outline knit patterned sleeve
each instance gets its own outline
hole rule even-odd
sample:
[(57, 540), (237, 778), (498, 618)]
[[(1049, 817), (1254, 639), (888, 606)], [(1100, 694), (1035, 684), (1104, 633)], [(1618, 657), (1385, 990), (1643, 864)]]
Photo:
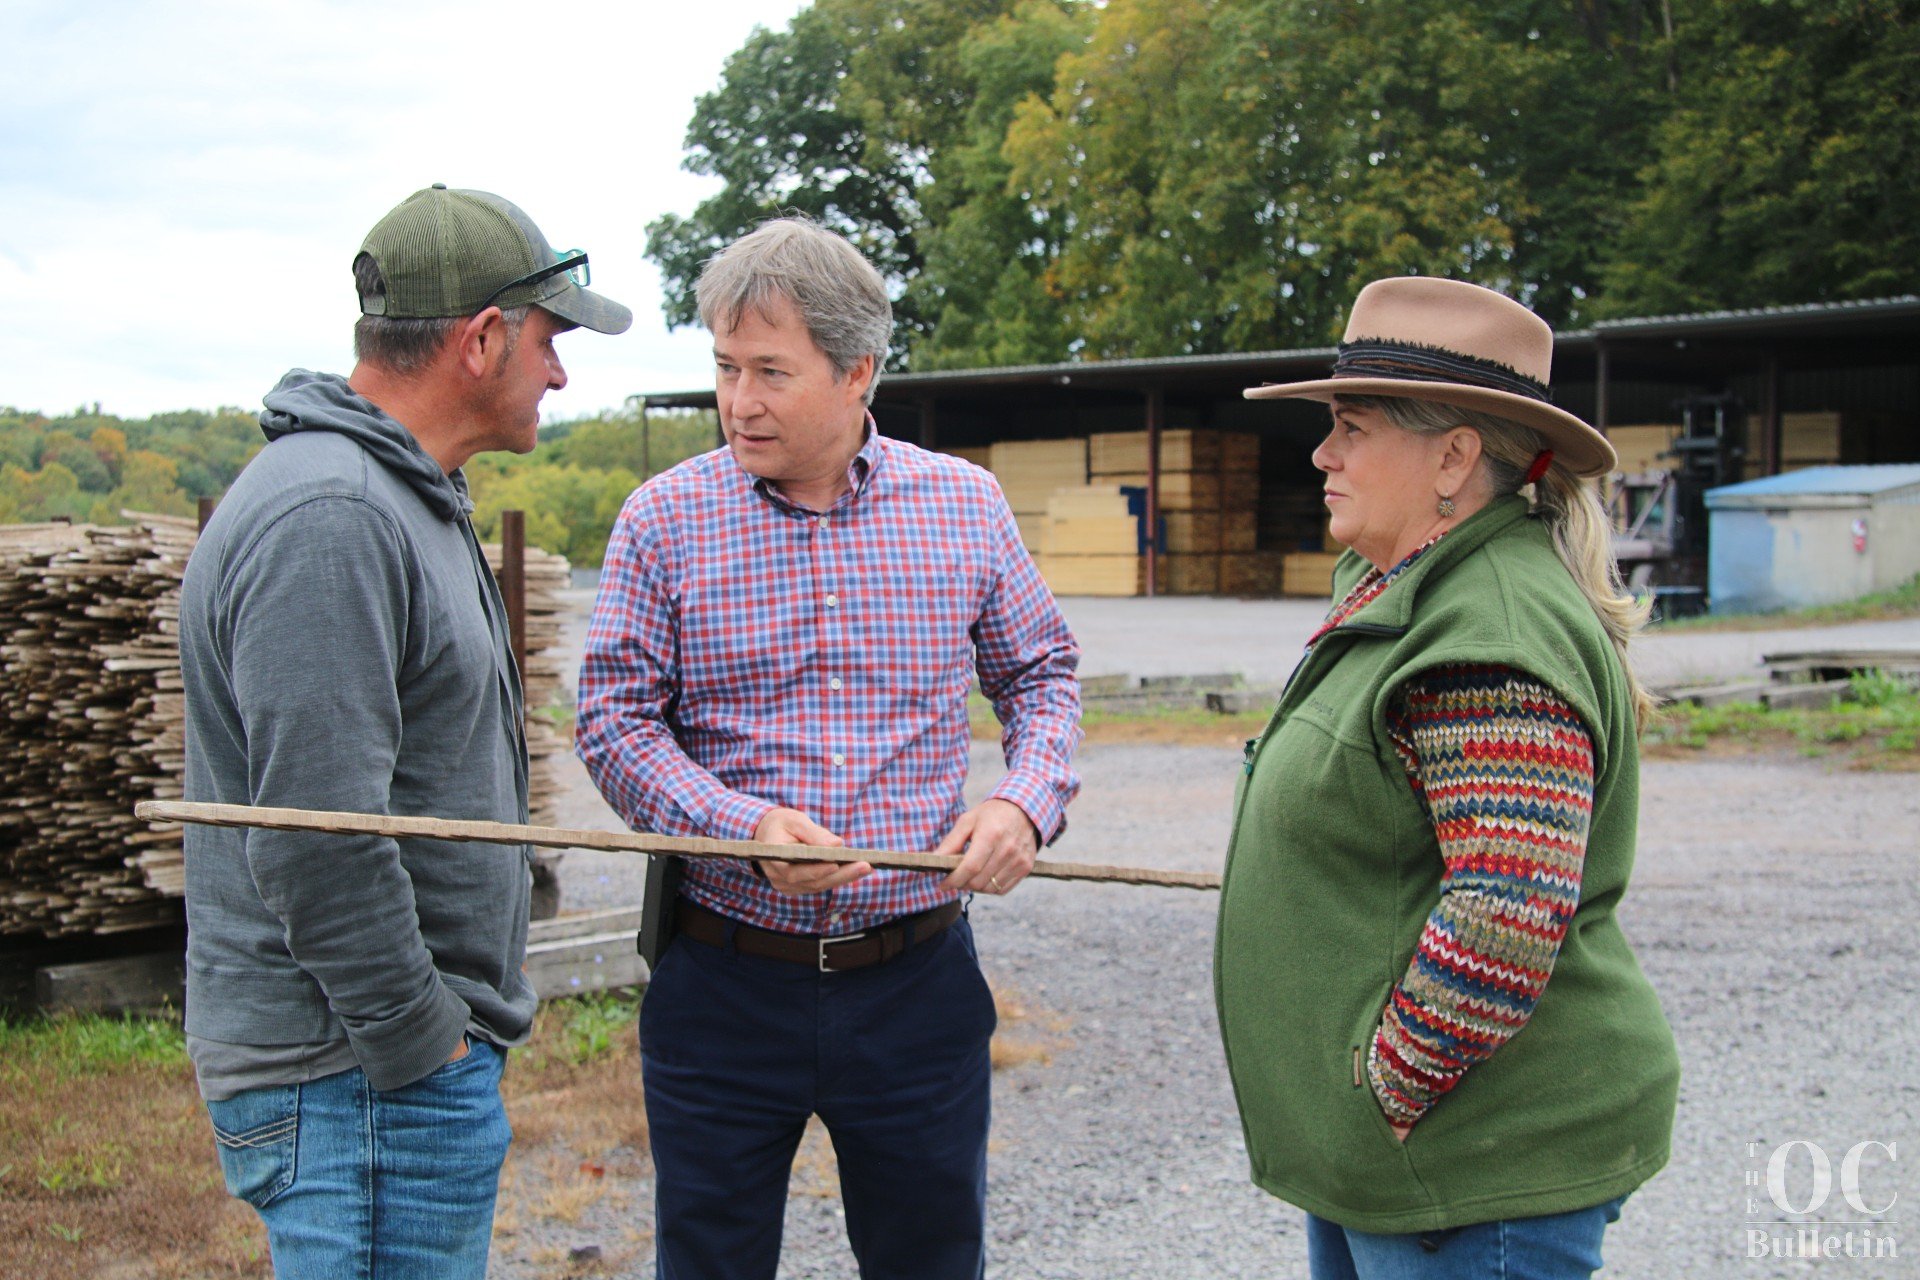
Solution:
[(1427, 921), (1408, 971), (1392, 992), (1369, 1052), (1368, 1080), (1386, 1116), (1400, 1124), (1413, 1124), (1477, 1064), (1491, 1056), (1525, 1025), (1546, 985), (1580, 896), (1582, 866), (1592, 809), (1595, 770), (1593, 740), (1571, 706), (1523, 672), (1502, 666), (1450, 664), (1427, 672), (1404, 688), (1390, 728), (1414, 787), (1435, 827), (1444, 864), (1440, 900)]

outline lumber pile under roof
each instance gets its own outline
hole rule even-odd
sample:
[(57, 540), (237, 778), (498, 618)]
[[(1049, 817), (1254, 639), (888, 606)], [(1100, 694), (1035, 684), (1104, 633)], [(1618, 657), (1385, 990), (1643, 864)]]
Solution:
[[(177, 921), (184, 885), (179, 826), (151, 827), (132, 816), (138, 799), (180, 799), (184, 764), (184, 701), (178, 659), (179, 587), (196, 535), (193, 520), (128, 512), (127, 526), (0, 525), (0, 755), (7, 772), (0, 784), (0, 934), (73, 935), (131, 930)], [(528, 709), (535, 711), (553, 702), (559, 682), (560, 593), (569, 583), (565, 559), (527, 549)], [(557, 788), (553, 766), (567, 746), (546, 718), (529, 716), (533, 821), (548, 822)], [(497, 566), (498, 548), (486, 548)]]

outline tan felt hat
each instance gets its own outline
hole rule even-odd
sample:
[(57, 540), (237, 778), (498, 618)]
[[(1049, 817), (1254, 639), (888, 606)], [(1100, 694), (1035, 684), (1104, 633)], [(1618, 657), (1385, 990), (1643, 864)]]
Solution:
[(1606, 438), (1579, 418), (1550, 404), (1548, 388), (1553, 344), (1551, 328), (1521, 304), (1491, 290), (1464, 282), (1424, 277), (1398, 277), (1367, 284), (1355, 300), (1330, 378), (1322, 380), (1257, 386), (1243, 392), (1247, 399), (1300, 398), (1329, 402), (1336, 396), (1389, 396), (1430, 401), (1493, 413), (1539, 431), (1559, 461), (1578, 476), (1599, 476), (1614, 470), (1618, 457)]

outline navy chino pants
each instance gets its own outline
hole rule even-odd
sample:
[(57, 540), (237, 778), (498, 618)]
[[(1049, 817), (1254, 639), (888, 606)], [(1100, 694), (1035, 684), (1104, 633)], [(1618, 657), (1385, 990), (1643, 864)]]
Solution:
[(656, 1177), (656, 1252), (659, 1280), (772, 1280), (777, 1270), (791, 1165), (809, 1116), (819, 1115), (834, 1142), (849, 1240), (864, 1280), (980, 1280), (984, 1273), (984, 1207), (994, 1005), (978, 965), (969, 924), (965, 919), (889, 962), (843, 973), (820, 973), (807, 967), (677, 937), (661, 958), (643, 1002), (639, 1030), (645, 1096)]

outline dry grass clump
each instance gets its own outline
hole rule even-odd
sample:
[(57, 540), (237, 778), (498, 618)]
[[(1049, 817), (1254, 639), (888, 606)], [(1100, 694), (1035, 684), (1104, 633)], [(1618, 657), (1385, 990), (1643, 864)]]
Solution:
[(502, 1087), (514, 1138), (503, 1172), (494, 1226), (495, 1250), (508, 1256), (522, 1253), (546, 1277), (583, 1277), (628, 1273), (638, 1245), (577, 1258), (569, 1250), (539, 1243), (554, 1226), (572, 1227), (599, 1205), (627, 1202), (631, 1181), (650, 1172), (636, 1036), (638, 993), (612, 992), (542, 1005), (527, 1046), (511, 1054)]
[(636, 1025), (639, 995), (632, 992), (613, 992), (544, 1004), (538, 1012), (529, 1044), (511, 1054), (502, 1087), (515, 1138), (513, 1151), (529, 1151), (558, 1143), (583, 1160), (615, 1158), (623, 1173), (635, 1170), (635, 1154), (646, 1151), (647, 1133), (639, 1070)]
[(176, 1025), (165, 1019), (56, 1018), (22, 1023), (0, 1022), (0, 1249), (8, 1275), (45, 1280), (99, 1276), (123, 1280), (193, 1280), (270, 1275), (265, 1232), (251, 1209), (227, 1196), (208, 1125)]
[[(228, 1196), (178, 1024), (167, 1018), (62, 1017), (0, 1023), (0, 1264), (0, 1275), (45, 1280), (239, 1280), (272, 1275), (265, 1230), (251, 1209)], [(645, 1263), (652, 1236), (633, 1226), (584, 1250), (552, 1247), (554, 1233), (607, 1216), (629, 1218), (651, 1172), (635, 1030), (639, 996), (628, 991), (550, 1003), (539, 1013), (530, 1044), (510, 1056), (502, 1087), (515, 1136), (503, 1173), (495, 1225), (495, 1249), (531, 1264), (539, 1275), (563, 1278), (631, 1274)], [(1065, 1042), (1066, 1019), (1033, 1011), (1016, 994), (1001, 991), (995, 997), (1001, 1023), (991, 1049), (995, 1072), (1047, 1064)], [(795, 1162), (792, 1195), (837, 1198), (838, 1172), (830, 1140), (817, 1121), (810, 1125)]]
[(990, 1045), (992, 1067), (995, 1073), (1032, 1064), (1051, 1065), (1053, 1052), (1066, 1046), (1070, 1020), (1062, 1015), (1033, 1011), (1015, 991), (995, 989), (995, 1001), (1000, 1023)]

